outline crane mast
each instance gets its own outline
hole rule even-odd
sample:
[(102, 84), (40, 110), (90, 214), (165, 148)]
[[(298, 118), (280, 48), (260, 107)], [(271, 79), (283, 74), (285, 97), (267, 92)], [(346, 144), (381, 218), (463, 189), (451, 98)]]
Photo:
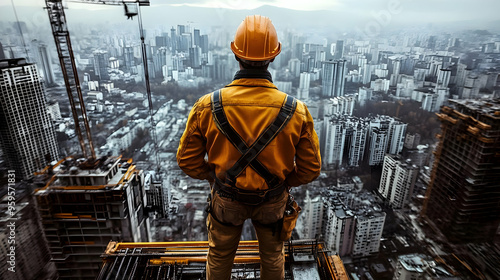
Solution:
[[(62, 0), (45, 0), (50, 23), (58, 54), (73, 117), (75, 125), (75, 134), (77, 135), (83, 156), (87, 158), (95, 159), (96, 157), (94, 146), (92, 139), (89, 122), (87, 115), (82, 92), (78, 75), (65, 15)], [(73, 2), (93, 4), (118, 5), (124, 5), (126, 16), (131, 18), (139, 13), (139, 6), (149, 6), (149, 0), (67, 0)], [(155, 143), (155, 148), (157, 145), (153, 114), (153, 107), (149, 83), (147, 60), (142, 25), (142, 20), (139, 19), (146, 83), (148, 100), (152, 125), (153, 136)], [(158, 151), (156, 147), (156, 162), (158, 167)]]
[(68, 96), (75, 125), (75, 133), (78, 138), (83, 155), (86, 158), (90, 157), (94, 158), (96, 157), (85, 106), (78, 76), (70, 38), (63, 6), (62, 0), (46, 0), (46, 6), (55, 42)]

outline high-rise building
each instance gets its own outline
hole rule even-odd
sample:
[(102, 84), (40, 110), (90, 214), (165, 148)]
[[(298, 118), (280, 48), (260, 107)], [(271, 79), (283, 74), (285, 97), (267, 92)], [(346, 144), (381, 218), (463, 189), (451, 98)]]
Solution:
[(401, 60), (398, 58), (397, 58), (393, 60), (390, 60), (392, 68), (390, 79), (390, 85), (392, 86), (396, 86), (398, 82), (399, 77), (401, 70)]
[(344, 161), (350, 166), (356, 166), (356, 167), (361, 165), (364, 157), (364, 154), (368, 137), (369, 127), (367, 122), (358, 119), (348, 122), (346, 132), (346, 145), (349, 150), (344, 156), (348, 155)]
[(189, 47), (189, 56), (190, 66), (193, 68), (200, 68), (201, 66), (201, 49), (199, 46)]
[(274, 83), (275, 85), (279, 90), (288, 94), (291, 94), (292, 92), (292, 82), (290, 81), (275, 81)]
[[(46, 274), (50, 271), (55, 275), (55, 268), (50, 262), (49, 250), (40, 227), (39, 218), (31, 198), (25, 191), (19, 191), (28, 187), (23, 181), (15, 185), (16, 193), (15, 210), (11, 211), (12, 205), (8, 206), (10, 201), (7, 196), (0, 198), (0, 261), (5, 270), (2, 279), (13, 280), (36, 279), (55, 279)], [(15, 272), (7, 271), (11, 266)], [(11, 226), (15, 223), (15, 227)]]
[(165, 36), (156, 36), (155, 39), (155, 44), (156, 48), (165, 47), (167, 46), (167, 37)]
[(300, 60), (296, 58), (293, 58), (288, 61), (288, 68), (291, 74), (295, 77), (299, 77), (300, 73)]
[(352, 96), (342, 96), (340, 97), (335, 97), (324, 101), (324, 114), (327, 115), (337, 114), (344, 115), (352, 116), (354, 109), (355, 101), (356, 101), (354, 97)]
[(406, 206), (411, 197), (418, 173), (418, 167), (414, 165), (409, 161), (403, 162), (399, 156), (390, 155), (386, 155), (384, 159), (382, 174), (378, 191), (380, 195), (384, 198), (387, 204), (396, 209), (400, 209)]
[(193, 44), (192, 35), (191, 33), (181, 33), (179, 36), (179, 41), (178, 50), (181, 51), (185, 52), (189, 52), (189, 48), (192, 47)]
[(320, 146), (322, 158), (322, 164), (326, 169), (339, 167), (342, 163), (346, 132), (345, 134), (345, 127), (342, 121), (340, 120), (338, 115), (333, 115), (331, 116), (325, 116), (323, 126), (324, 124), (321, 134), (321, 139)]
[(198, 29), (194, 29), (193, 34), (193, 41), (194, 41), (193, 45), (198, 46), (200, 46), (201, 37), (200, 34), (200, 30)]
[(389, 137), (388, 142), (387, 153), (394, 155), (397, 154), (401, 153), (402, 149), (403, 149), (407, 126), (408, 124), (395, 120), (392, 120), (389, 126)]
[(361, 106), (365, 106), (366, 102), (372, 99), (373, 89), (364, 87), (360, 87), (362, 88), (359, 88), (358, 97), (358, 101), (360, 105)]
[(373, 128), (370, 133), (369, 152), (369, 165), (378, 165), (382, 163), (385, 155), (388, 141), (388, 133), (387, 129), (377, 128)]
[(405, 147), (408, 149), (416, 149), (419, 144), (420, 146), (420, 143), (421, 135), (417, 133), (413, 134), (407, 134), (405, 138), (404, 148)]
[(99, 78), (100, 81), (105, 80), (109, 80), (109, 75), (108, 71), (109, 59), (107, 51), (97, 50), (93, 52), (94, 60), (93, 59), (95, 75)]
[(125, 67), (127, 71), (134, 71), (135, 74), (135, 70), (133, 70), (135, 67), (134, 48), (131, 46), (127, 46), (123, 48), (123, 58)]
[(141, 170), (137, 170), (131, 160), (126, 160), (114, 157), (108, 158), (104, 157), (99, 159), (83, 161), (68, 158), (52, 168), (51, 173), (55, 173), (44, 188), (36, 190), (35, 194), (37, 205), (42, 221), (43, 228), (49, 247), (52, 260), (55, 264), (60, 279), (96, 279), (100, 268), (100, 256), (105, 250), (110, 241), (135, 242), (150, 242), (149, 221), (145, 211), (145, 173)]
[(318, 196), (311, 198), (307, 190), (306, 197), (304, 203), (304, 207), (303, 211), (305, 216), (303, 228), (304, 231), (302, 235), (305, 238), (317, 238), (322, 232), (322, 227), (324, 219), (323, 217), (324, 213), (323, 201), (321, 197)]
[(351, 254), (354, 241), (355, 223), (355, 218), (353, 212), (345, 208), (339, 200), (335, 200), (327, 202), (328, 206), (326, 212), (327, 218), (325, 221), (325, 232), (324, 236), (325, 240), (325, 245), (336, 254), (340, 256), (347, 256)]
[(325, 97), (335, 97), (344, 95), (345, 81), (346, 64), (346, 60), (336, 60), (332, 61), (327, 61), (323, 62), (323, 66), (322, 73), (323, 71), (322, 80), (322, 95)]
[(342, 59), (344, 55), (344, 41), (342, 40), (337, 40), (335, 47), (334, 58), (335, 59)]
[(299, 87), (297, 91), (297, 98), (302, 99), (300, 100), (305, 100), (309, 98), (310, 78), (310, 73), (304, 72), (300, 74), (300, 78)]
[(208, 39), (208, 35), (205, 34), (200, 36), (200, 48), (202, 49), (202, 53), (206, 54), (207, 52), (208, 54), (208, 45), (209, 47)]
[(170, 32), (171, 44), (171, 50), (173, 54), (175, 54), (177, 50), (178, 41), (176, 31), (176, 29), (172, 26), (171, 30), (170, 28), (171, 34)]
[(355, 257), (369, 256), (379, 251), (380, 244), (380, 240), (382, 236), (383, 229), (385, 221), (386, 213), (380, 211), (370, 212), (363, 213), (356, 213), (356, 221), (354, 239), (353, 249), (352, 254)]
[(382, 164), (386, 153), (393, 154), (398, 154), (402, 151), (406, 133), (407, 124), (403, 123), (388, 116), (378, 116), (370, 120), (370, 131), (369, 162), (370, 165), (377, 165)]
[(500, 100), (450, 100), (450, 107), (443, 106), (438, 116), (441, 122), (441, 131), (439, 135), (439, 143), (436, 149), (434, 163), (423, 209), (422, 214), (452, 242), (482, 242), (491, 241), (497, 232), (500, 222), (500, 156)]
[(36, 40), (32, 40), (32, 45), (36, 50), (35, 55), (37, 63), (40, 67), (40, 73), (44, 80), (47, 86), (55, 84), (55, 78), (50, 55), (47, 49), (47, 45)]
[(53, 124), (48, 114), (44, 91), (36, 66), (26, 62), (24, 58), (0, 60), (0, 143), (8, 166), (16, 171), (16, 176), (26, 179), (33, 177), (34, 172), (39, 171), (53, 161), (58, 159), (58, 148)]
[(436, 88), (447, 88), (450, 82), (451, 77), (451, 73), (452, 73), (451, 69), (440, 69), (438, 72), (436, 86)]

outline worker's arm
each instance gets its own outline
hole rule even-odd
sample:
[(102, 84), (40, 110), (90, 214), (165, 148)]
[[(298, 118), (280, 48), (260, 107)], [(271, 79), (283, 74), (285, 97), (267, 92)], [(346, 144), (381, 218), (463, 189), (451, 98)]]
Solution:
[(185, 130), (180, 140), (179, 147), (177, 151), (177, 162), (179, 167), (188, 175), (192, 178), (211, 181), (210, 172), (210, 167), (205, 159), (206, 151), (206, 142), (200, 130), (199, 121), (199, 114), (198, 110), (199, 106), (199, 102), (196, 102), (191, 111), (188, 118)]
[(312, 117), (306, 107), (305, 121), (304, 121), (299, 142), (296, 147), (295, 168), (286, 178), (286, 182), (290, 187), (299, 186), (311, 182), (319, 176), (321, 169), (321, 158), (319, 150), (319, 141), (316, 133), (314, 129), (314, 125)]

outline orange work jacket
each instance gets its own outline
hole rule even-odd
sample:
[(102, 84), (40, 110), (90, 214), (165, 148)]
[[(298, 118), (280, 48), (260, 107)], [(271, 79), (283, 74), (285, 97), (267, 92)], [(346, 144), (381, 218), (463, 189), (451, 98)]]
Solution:
[[(177, 161), (180, 168), (189, 176), (198, 179), (213, 181), (210, 174), (216, 174), (217, 178), (224, 181), (226, 172), (240, 158), (241, 154), (218, 129), (212, 117), (210, 93), (199, 98), (191, 109), (177, 152)], [(321, 165), (318, 138), (314, 128), (313, 120), (304, 102), (298, 101), (295, 113), (287, 125), (267, 147), (256, 158), (273, 174), (290, 186), (298, 186), (313, 181), (320, 173)], [(268, 80), (263, 78), (243, 78), (235, 80), (221, 90), (222, 102), (229, 123), (249, 147), (256, 139), (276, 117), (285, 99), (286, 94), (278, 90), (276, 86)], [(248, 190), (264, 190), (269, 188), (264, 179), (249, 166), (237, 177), (236, 187)]]

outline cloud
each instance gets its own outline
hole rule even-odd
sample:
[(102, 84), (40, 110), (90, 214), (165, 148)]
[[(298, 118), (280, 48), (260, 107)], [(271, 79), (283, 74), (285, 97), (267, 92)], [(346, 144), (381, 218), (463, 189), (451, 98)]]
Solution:
[(309, 0), (310, 1), (298, 0), (275, 0), (271, 1), (251, 0), (203, 0), (201, 1), (192, 1), (188, 2), (184, 1), (176, 1), (176, 3), (171, 2), (167, 5), (178, 6), (200, 7), (211, 8), (218, 8), (238, 10), (252, 10), (266, 5), (296, 10), (310, 11), (321, 10), (335, 10), (339, 5), (339, 1)]

